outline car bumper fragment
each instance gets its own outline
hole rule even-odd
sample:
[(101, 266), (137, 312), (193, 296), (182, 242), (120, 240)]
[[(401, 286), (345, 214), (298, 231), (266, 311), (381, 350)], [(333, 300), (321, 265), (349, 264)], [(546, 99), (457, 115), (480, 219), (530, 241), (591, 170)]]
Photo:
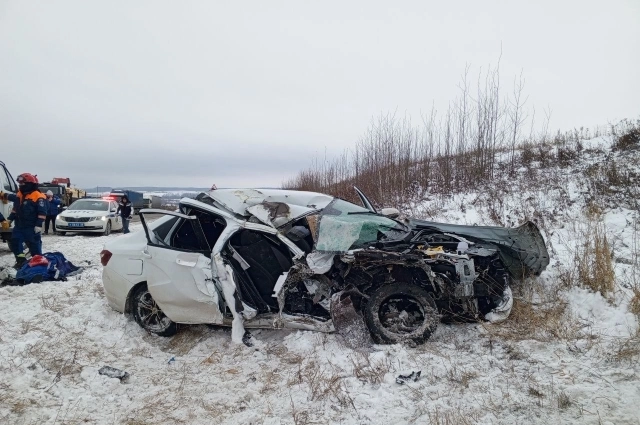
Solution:
[(502, 322), (508, 318), (512, 309), (513, 305), (513, 298), (511, 289), (507, 286), (504, 291), (502, 299), (499, 305), (491, 311), (485, 315), (485, 320), (494, 323), (498, 323)]

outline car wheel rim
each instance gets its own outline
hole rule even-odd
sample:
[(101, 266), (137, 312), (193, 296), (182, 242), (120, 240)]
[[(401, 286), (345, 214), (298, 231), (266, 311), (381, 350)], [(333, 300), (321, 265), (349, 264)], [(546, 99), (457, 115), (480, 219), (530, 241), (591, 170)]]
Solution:
[(144, 328), (152, 332), (161, 332), (167, 329), (171, 325), (171, 321), (162, 311), (154, 300), (149, 292), (144, 292), (141, 296), (138, 303), (138, 315)]
[(394, 334), (401, 335), (408, 335), (420, 329), (425, 322), (425, 313), (423, 308), (419, 302), (414, 298), (405, 296), (401, 297), (393, 296), (388, 298), (380, 304), (379, 313), (380, 324), (388, 331)]

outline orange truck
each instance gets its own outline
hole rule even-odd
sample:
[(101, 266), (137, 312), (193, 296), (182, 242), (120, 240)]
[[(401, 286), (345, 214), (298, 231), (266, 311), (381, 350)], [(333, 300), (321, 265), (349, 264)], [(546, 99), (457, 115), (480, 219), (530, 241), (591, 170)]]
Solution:
[(39, 184), (39, 190), (45, 194), (49, 189), (53, 194), (58, 196), (61, 200), (61, 204), (63, 207), (67, 207), (76, 200), (86, 196), (86, 191), (81, 190), (71, 186), (70, 178), (65, 178), (55, 177), (49, 182), (44, 182)]

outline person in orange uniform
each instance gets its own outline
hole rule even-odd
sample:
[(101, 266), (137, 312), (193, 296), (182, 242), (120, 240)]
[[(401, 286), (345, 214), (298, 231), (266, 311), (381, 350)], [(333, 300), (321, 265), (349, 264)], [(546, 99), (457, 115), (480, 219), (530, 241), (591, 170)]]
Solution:
[(19, 190), (17, 194), (7, 194), (7, 199), (13, 202), (13, 209), (8, 220), (14, 220), (14, 227), (12, 232), (11, 247), (16, 259), (16, 264), (14, 267), (19, 268), (25, 263), (26, 259), (23, 250), (23, 243), (26, 243), (31, 255), (42, 255), (42, 243), (41, 236), (43, 223), (46, 217), (47, 211), (47, 203), (45, 195), (38, 190), (38, 182), (37, 177), (29, 173), (24, 173), (18, 176), (16, 180), (19, 186)]

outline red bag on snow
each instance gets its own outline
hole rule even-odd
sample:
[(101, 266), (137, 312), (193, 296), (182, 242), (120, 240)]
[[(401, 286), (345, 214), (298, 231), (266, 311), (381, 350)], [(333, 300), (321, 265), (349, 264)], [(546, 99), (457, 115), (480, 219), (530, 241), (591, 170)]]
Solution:
[(31, 267), (38, 266), (46, 266), (50, 263), (49, 262), (44, 256), (40, 255), (34, 255), (27, 264)]

